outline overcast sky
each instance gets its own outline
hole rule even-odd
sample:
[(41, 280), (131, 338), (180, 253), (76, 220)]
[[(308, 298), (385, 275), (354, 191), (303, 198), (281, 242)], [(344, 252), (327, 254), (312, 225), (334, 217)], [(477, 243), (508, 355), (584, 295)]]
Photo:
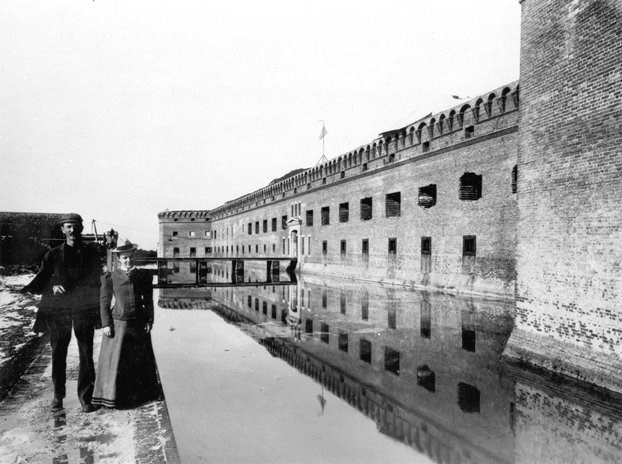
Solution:
[(475, 96), (519, 78), (520, 4), (515, 0), (256, 1), (62, 0), (1, 0), (0, 5), (0, 211), (47, 212), (80, 212), (87, 224), (95, 218), (99, 231), (113, 227), (145, 249), (156, 249), (158, 229), (157, 213), (166, 209), (209, 209), (263, 186), (292, 169), (314, 166), (322, 155), (321, 120), (326, 120), (326, 155), (329, 159), (366, 143), (385, 130), (403, 126), (432, 111), (439, 111), (459, 103), (449, 96)]

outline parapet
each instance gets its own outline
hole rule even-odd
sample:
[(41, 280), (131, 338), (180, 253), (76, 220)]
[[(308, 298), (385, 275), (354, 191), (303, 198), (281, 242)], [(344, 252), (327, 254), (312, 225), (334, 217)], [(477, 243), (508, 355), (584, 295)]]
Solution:
[(193, 222), (199, 220), (206, 222), (210, 220), (210, 210), (183, 210), (173, 211), (165, 210), (165, 211), (158, 213), (159, 222), (176, 222), (181, 220), (183, 222)]

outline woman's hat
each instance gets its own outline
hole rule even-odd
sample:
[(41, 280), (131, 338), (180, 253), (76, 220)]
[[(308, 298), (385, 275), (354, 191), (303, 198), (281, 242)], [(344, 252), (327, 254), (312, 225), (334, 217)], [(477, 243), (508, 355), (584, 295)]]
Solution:
[[(137, 247), (137, 245), (131, 243), (129, 240), (125, 239), (123, 244), (121, 245), (117, 245), (117, 247), (111, 251), (114, 253), (124, 253), (136, 251)], [(122, 243), (120, 239), (118, 243)]]

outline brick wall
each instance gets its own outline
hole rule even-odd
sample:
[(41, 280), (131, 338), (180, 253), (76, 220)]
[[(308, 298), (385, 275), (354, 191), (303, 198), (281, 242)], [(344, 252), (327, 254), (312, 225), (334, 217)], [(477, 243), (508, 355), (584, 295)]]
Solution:
[(622, 224), (620, 220), (620, 202), (622, 191), (622, 6), (618, 0), (589, 0), (569, 2), (565, 0), (524, 0), (522, 4), (521, 88), (518, 200), (520, 215), (518, 234), (517, 324), (507, 354), (519, 356), (548, 367), (620, 390), (622, 383), (619, 367), (622, 354), (622, 311), (619, 304), (622, 294)]

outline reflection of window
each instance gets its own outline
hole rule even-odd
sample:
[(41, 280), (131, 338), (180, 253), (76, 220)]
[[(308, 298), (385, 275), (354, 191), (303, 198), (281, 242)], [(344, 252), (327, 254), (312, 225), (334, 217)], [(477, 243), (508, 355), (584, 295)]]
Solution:
[(397, 238), (389, 238), (388, 241), (388, 252), (389, 256), (393, 256), (393, 258), (396, 254), (397, 248)]
[(367, 292), (365, 292), (362, 297), (361, 302), (361, 319), (364, 320), (368, 320), (369, 316), (369, 296)]
[(367, 239), (363, 239), (362, 242), (362, 257), (363, 261), (368, 261), (369, 259), (369, 240)]
[(322, 308), (327, 308), (327, 291), (326, 289), (322, 289)]
[(359, 357), (361, 361), (368, 363), (372, 363), (372, 346), (371, 342), (365, 339), (361, 338), (359, 344)]
[(348, 352), (348, 334), (340, 331), (339, 333), (338, 340), (338, 346), (339, 350), (344, 352)]
[(471, 413), (480, 412), (480, 391), (475, 387), (471, 385), (464, 383), (460, 382), (458, 385), (458, 404), (461, 410), (467, 413)]
[(345, 315), (346, 313), (346, 295), (345, 293), (341, 293), (340, 296), (340, 313)]
[(435, 373), (426, 365), (422, 365), (417, 368), (417, 385), (421, 386), (431, 392), (435, 392)]
[(340, 253), (341, 259), (344, 259), (346, 256), (346, 240), (341, 240), (340, 243)]
[(322, 255), (325, 256), (327, 255), (327, 241), (323, 241), (322, 244)]
[(321, 329), (320, 340), (328, 345), (329, 341), (329, 325), (325, 323), (321, 323)]
[(385, 370), (393, 373), (399, 376), (400, 370), (400, 352), (388, 347), (385, 347)]

